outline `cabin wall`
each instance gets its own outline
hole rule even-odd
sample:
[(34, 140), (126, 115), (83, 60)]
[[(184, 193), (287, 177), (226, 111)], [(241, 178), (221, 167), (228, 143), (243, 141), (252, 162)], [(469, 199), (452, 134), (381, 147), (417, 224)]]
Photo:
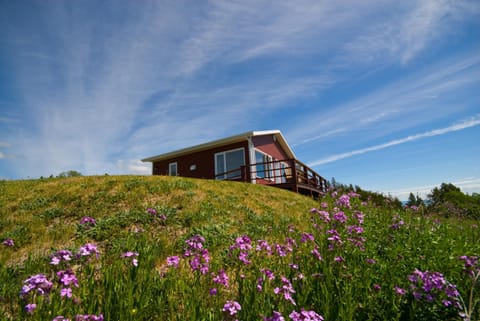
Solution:
[[(249, 165), (248, 142), (246, 141), (235, 143), (207, 150), (168, 159), (159, 161), (153, 162), (153, 169), (152, 171), (153, 175), (168, 175), (169, 164), (177, 161), (177, 170), (179, 176), (196, 178), (215, 179), (215, 153), (222, 152), (243, 147), (245, 155), (244, 156), (246, 165)], [(196, 165), (196, 169), (192, 171), (190, 168), (192, 165)]]
[(263, 136), (255, 136), (252, 140), (255, 147), (256, 148), (261, 151), (272, 156), (274, 159), (281, 160), (288, 159), (287, 155), (284, 151), (279, 143), (274, 139), (274, 135), (265, 135)]

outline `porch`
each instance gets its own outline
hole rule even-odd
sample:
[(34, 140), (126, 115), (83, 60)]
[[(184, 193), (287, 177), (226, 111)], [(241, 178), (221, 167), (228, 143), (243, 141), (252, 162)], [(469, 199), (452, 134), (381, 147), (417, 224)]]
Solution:
[(286, 160), (274, 160), (266, 162), (256, 163), (246, 166), (241, 166), (240, 169), (236, 169), (222, 174), (226, 174), (226, 179), (245, 182), (250, 182), (256, 184), (268, 185), (289, 190), (306, 195), (317, 197), (327, 190), (327, 180), (321, 176), (309, 167), (296, 159), (288, 159)]

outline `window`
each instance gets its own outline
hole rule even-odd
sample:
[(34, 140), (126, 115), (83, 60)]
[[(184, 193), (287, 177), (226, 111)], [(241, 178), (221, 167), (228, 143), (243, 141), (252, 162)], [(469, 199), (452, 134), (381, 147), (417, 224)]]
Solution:
[(169, 163), (169, 173), (168, 171), (169, 176), (176, 176), (178, 175), (177, 166), (177, 162), (173, 162), (175, 163)]
[(241, 178), (241, 166), (245, 166), (245, 161), (244, 148), (240, 148), (215, 154), (215, 179), (224, 179)]
[(256, 170), (256, 177), (259, 178), (270, 178), (274, 176), (273, 173), (273, 162), (272, 164), (273, 158), (269, 155), (268, 155), (256, 150), (255, 152)]

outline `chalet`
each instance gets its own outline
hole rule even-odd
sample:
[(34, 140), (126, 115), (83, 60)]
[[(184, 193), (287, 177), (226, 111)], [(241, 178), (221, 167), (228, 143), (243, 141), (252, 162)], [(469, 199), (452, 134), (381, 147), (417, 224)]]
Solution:
[(294, 191), (299, 193), (316, 196), (326, 190), (326, 180), (310, 168), (298, 160), (282, 134), (279, 130), (271, 130), (267, 131), (252, 131), (163, 154), (142, 159), (143, 162), (152, 162), (152, 175), (164, 175), (223, 180), (230, 180), (269, 185)]

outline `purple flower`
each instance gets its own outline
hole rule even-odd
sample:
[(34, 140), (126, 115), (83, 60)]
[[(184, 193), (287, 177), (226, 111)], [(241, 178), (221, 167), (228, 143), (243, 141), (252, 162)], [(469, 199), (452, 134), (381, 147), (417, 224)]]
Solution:
[(334, 258), (334, 261), (337, 262), (342, 262), (346, 260), (341, 256), (338, 256)]
[(95, 315), (76, 315), (75, 320), (76, 321), (104, 321), (104, 318), (102, 314), (101, 314), (97, 316)]
[(278, 295), (280, 294), (283, 295), (284, 299), (291, 302), (293, 305), (297, 305), (296, 304), (292, 296), (292, 294), (296, 292), (295, 291), (291, 283), (287, 278), (282, 276), (281, 279), (283, 284), (281, 288), (277, 286), (274, 290), (274, 293)]
[(147, 208), (147, 212), (153, 215), (156, 215), (157, 213), (157, 211), (153, 208)]
[(273, 311), (273, 315), (270, 317), (264, 317), (263, 321), (285, 321), (284, 317), (279, 312), (275, 311)]
[(376, 260), (371, 258), (367, 258), (366, 261), (367, 264), (372, 264), (370, 265), (376, 264)]
[(261, 271), (269, 280), (273, 280), (275, 279), (275, 275), (274, 274), (271, 270), (267, 269), (261, 269)]
[(218, 293), (218, 292), (217, 288), (211, 288), (209, 291), (210, 295), (213, 296), (217, 295)]
[(272, 250), (270, 245), (269, 245), (267, 241), (263, 240), (258, 240), (257, 242), (256, 251), (262, 251), (262, 250), (266, 251), (268, 255), (270, 255), (272, 254)]
[(320, 261), (324, 260), (323, 259), (318, 249), (318, 246), (315, 246), (313, 250), (311, 251), (312, 255), (318, 259)]
[(374, 283), (373, 288), (375, 291), (380, 291), (381, 290), (381, 286), (379, 284), (375, 284)]
[(21, 291), (21, 296), (26, 297), (30, 292), (35, 291), (40, 295), (45, 295), (49, 293), (53, 285), (53, 283), (49, 281), (45, 275), (43, 274), (39, 274), (32, 276), (23, 282), (25, 283), (24, 284)]
[(338, 212), (333, 215), (333, 219), (341, 223), (345, 223), (347, 221), (347, 217), (344, 212), (340, 211)]
[(293, 321), (322, 321), (325, 319), (320, 315), (318, 314), (314, 311), (306, 311), (302, 308), (300, 312), (293, 311), (289, 316)]
[[(204, 242), (205, 244), (205, 239), (201, 236), (200, 235), (196, 235), (185, 241), (185, 242), (190, 250), (201, 250), (203, 247)], [(186, 256), (188, 256), (187, 254)]]
[(216, 274), (212, 273), (214, 283), (223, 285), (226, 288), (230, 287), (229, 286), (229, 278), (228, 276), (223, 269), (222, 269), (218, 271), (218, 275), (214, 275)]
[(82, 217), (80, 221), (80, 225), (83, 225), (92, 226), (96, 225), (96, 220), (94, 218), (87, 216), (83, 217)]
[(132, 265), (136, 267), (138, 266), (138, 260), (135, 258), (139, 256), (139, 253), (137, 252), (127, 251), (120, 256), (123, 258), (132, 258)]
[(246, 265), (248, 265), (252, 262), (248, 259), (248, 253), (243, 251), (241, 251), (238, 258), (240, 258), (238, 259)]
[(77, 287), (78, 287), (78, 280), (72, 270), (63, 270), (56, 273), (56, 274), (59, 279), (59, 282), (65, 286), (73, 285)]
[(347, 195), (345, 194), (341, 196), (336, 200), (336, 205), (347, 208), (351, 208), (350, 203), (350, 197)]
[(79, 248), (79, 250), (78, 255), (83, 256), (89, 256), (93, 254), (94, 254), (98, 257), (99, 256), (99, 252), (96, 245), (92, 243), (87, 243)]
[(308, 241), (314, 242), (314, 236), (312, 234), (308, 233), (302, 233), (301, 239), (300, 242), (304, 243)]
[(70, 319), (66, 318), (65, 317), (60, 315), (61, 316), (57, 316), (53, 319), (51, 320), (54, 321), (71, 321)]
[(12, 247), (16, 244), (14, 244), (14, 240), (10, 238), (7, 239), (2, 242), (2, 243), (4, 246), (8, 247)]
[(227, 301), (224, 306), (223, 309), (224, 312), (228, 312), (230, 316), (236, 315), (241, 309), (241, 307), (239, 303), (235, 301)]
[(50, 256), (51, 259), (50, 264), (54, 265), (58, 265), (63, 261), (71, 261), (72, 259), (73, 254), (68, 250), (59, 250)]
[(394, 289), (396, 294), (402, 296), (406, 294), (406, 290), (397, 286), (395, 286)]
[(25, 306), (25, 309), (28, 314), (33, 314), (33, 312), (36, 308), (38, 306), (34, 303), (30, 303)]
[(171, 257), (167, 257), (167, 264), (168, 266), (172, 266), (176, 268), (178, 268), (180, 260), (181, 259), (177, 256), (169, 256)]
[(72, 296), (72, 289), (70, 288), (62, 288), (61, 291), (61, 297), (65, 297), (65, 296), (69, 298), (73, 297)]

